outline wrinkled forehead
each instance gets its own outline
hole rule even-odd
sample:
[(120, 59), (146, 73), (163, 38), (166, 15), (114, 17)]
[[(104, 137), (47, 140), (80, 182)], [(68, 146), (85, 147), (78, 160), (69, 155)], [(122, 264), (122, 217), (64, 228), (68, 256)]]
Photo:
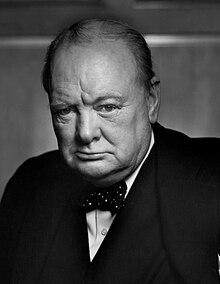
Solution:
[(118, 41), (108, 40), (99, 40), (86, 45), (79, 45), (73, 44), (61, 46), (57, 51), (54, 57), (52, 68), (52, 78), (56, 77), (56, 81), (60, 78), (69, 77), (68, 73), (73, 71), (77, 75), (84, 74), (88, 74), (97, 78), (103, 75), (108, 76), (119, 76), (121, 72), (121, 74), (130, 79), (132, 78), (136, 81), (137, 74), (137, 70), (136, 65), (133, 54), (129, 50), (124, 42), (119, 40)]

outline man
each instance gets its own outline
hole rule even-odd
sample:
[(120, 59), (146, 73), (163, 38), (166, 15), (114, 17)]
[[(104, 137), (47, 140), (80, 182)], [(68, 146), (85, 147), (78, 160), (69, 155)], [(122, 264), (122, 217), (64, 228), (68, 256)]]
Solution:
[[(54, 129), (57, 137), (59, 151), (50, 152), (26, 161), (17, 171), (8, 184), (2, 200), (0, 220), (1, 271), (0, 275), (1, 283), (158, 283), (219, 283), (218, 269), (219, 235), (219, 178), (218, 139), (191, 139), (183, 134), (163, 128), (157, 122), (160, 99), (159, 82), (152, 69), (151, 56), (147, 44), (139, 33), (125, 24), (109, 20), (85, 20), (75, 24), (58, 35), (49, 47), (43, 72), (43, 84), (49, 98)], [(115, 191), (116, 196), (110, 196)]]

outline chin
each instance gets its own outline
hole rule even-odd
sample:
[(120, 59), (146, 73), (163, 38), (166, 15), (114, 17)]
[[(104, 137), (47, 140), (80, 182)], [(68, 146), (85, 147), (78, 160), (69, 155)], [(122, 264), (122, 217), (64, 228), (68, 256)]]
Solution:
[(77, 168), (76, 166), (76, 171), (77, 171), (83, 176), (93, 179), (99, 179), (104, 178), (110, 175), (111, 171), (108, 169), (95, 166), (93, 167), (78, 166)]
[(120, 170), (116, 171), (114, 167), (114, 169), (106, 166), (107, 167), (101, 168), (96, 168), (98, 167), (92, 168), (78, 168), (76, 169), (81, 176), (88, 181), (97, 186), (103, 186), (105, 187), (113, 184), (120, 181), (126, 177), (126, 173), (125, 172)]

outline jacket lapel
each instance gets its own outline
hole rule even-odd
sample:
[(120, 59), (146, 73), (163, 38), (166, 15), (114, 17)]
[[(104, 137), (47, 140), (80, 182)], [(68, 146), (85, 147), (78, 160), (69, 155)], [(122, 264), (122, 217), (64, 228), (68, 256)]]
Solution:
[[(165, 135), (166, 130), (159, 131), (156, 135), (157, 171), (157, 186), (160, 203), (161, 213), (161, 222), (164, 244), (173, 265), (177, 270), (185, 283), (218, 283), (217, 266), (217, 230), (217, 216), (216, 212), (217, 204), (217, 188), (212, 185), (204, 183), (200, 174), (201, 168), (201, 163), (198, 157), (194, 156), (190, 150), (189, 139), (183, 135), (179, 141), (174, 137)], [(184, 144), (185, 139), (185, 146), (180, 147)]]

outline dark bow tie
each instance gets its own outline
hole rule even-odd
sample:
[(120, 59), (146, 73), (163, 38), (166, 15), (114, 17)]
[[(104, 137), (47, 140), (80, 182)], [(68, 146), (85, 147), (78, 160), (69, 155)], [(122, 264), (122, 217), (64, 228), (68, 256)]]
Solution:
[(94, 191), (93, 191), (86, 196), (81, 203), (83, 210), (87, 213), (96, 209), (98, 209), (104, 211), (111, 211), (112, 216), (113, 215), (118, 212), (120, 208), (124, 207), (125, 203), (125, 196), (127, 189), (126, 183), (122, 180), (121, 182), (105, 188), (98, 188)]

